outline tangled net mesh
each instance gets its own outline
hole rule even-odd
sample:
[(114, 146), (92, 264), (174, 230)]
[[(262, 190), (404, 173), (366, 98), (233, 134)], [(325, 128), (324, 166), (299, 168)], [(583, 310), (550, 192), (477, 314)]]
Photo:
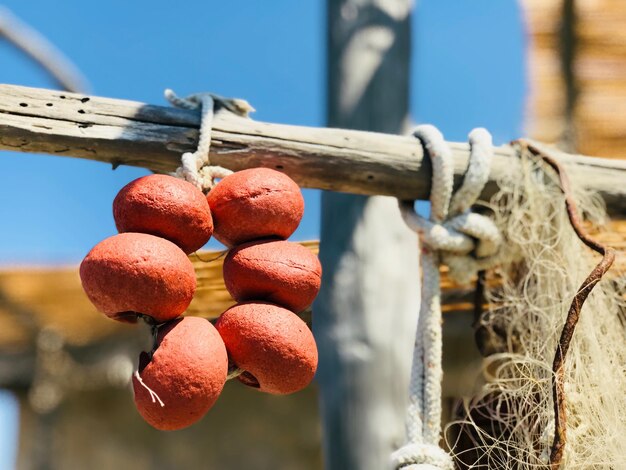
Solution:
[[(499, 184), (500, 192), (494, 196), (490, 205), (505, 241), (501, 265), (487, 274), (485, 300), (489, 306), (479, 319), (476, 333), (483, 353), (482, 387), (477, 396), (466, 400), (455, 411), (456, 419), (446, 426), (445, 438), (460, 469), (524, 469), (547, 468), (554, 434), (554, 415), (552, 393), (552, 365), (560, 334), (570, 304), (581, 283), (597, 263), (599, 256), (583, 245), (572, 228), (565, 209), (565, 198), (556, 179), (535, 156), (521, 155), (522, 174), (509, 174)], [(598, 284), (584, 304), (565, 364), (565, 391), (567, 411), (567, 441), (561, 469), (626, 469), (626, 344), (624, 282), (614, 280), (624, 278), (611, 273)], [(598, 227), (606, 221), (602, 200), (578, 188), (573, 188), (581, 216)]]

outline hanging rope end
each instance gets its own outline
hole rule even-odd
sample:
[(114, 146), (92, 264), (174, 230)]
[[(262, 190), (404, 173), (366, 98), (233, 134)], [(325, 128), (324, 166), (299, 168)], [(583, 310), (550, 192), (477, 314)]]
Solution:
[(454, 466), (453, 461), (450, 455), (436, 445), (424, 444), (409, 444), (402, 447), (393, 453), (391, 457), (391, 466), (392, 470), (454, 470)]
[(173, 98), (177, 98), (177, 96), (173, 90), (169, 88), (166, 88), (164, 91), (164, 96), (167, 101), (169, 101)]
[(247, 100), (238, 98), (226, 98), (216, 95), (212, 95), (216, 102), (223, 106), (230, 111), (239, 116), (244, 117), (249, 117), (249, 114), (256, 111), (256, 110)]

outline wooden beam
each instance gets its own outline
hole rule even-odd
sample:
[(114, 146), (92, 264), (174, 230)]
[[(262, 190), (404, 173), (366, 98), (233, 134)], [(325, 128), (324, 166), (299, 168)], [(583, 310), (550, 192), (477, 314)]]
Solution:
[[(195, 149), (200, 118), (198, 112), (136, 102), (9, 85), (0, 85), (0, 149), (84, 158), (119, 165), (141, 166), (158, 172), (171, 172), (178, 166), (181, 153)], [(427, 199), (430, 189), (430, 169), (419, 146), (412, 137), (348, 130), (304, 127), (266, 123), (238, 117), (224, 110), (215, 114), (211, 162), (233, 170), (255, 167), (269, 167), (284, 171), (303, 187), (370, 195), (387, 195), (407, 199)], [(611, 214), (626, 215), (626, 161), (594, 158), (561, 154), (559, 160), (563, 162), (574, 182), (602, 195)], [(496, 182), (518, 164), (515, 150), (509, 146), (497, 147), (488, 184), (482, 198), (490, 197), (497, 189)], [(469, 150), (467, 144), (452, 143), (457, 185), (467, 165)]]

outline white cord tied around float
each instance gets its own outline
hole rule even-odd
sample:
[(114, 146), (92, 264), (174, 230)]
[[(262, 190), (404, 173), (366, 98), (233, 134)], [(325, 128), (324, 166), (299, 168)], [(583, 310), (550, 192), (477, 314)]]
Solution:
[(205, 192), (209, 191), (215, 184), (215, 179), (231, 175), (232, 171), (219, 166), (211, 165), (209, 155), (211, 140), (212, 127), (216, 103), (237, 115), (245, 117), (255, 110), (247, 101), (240, 99), (226, 98), (210, 93), (197, 93), (181, 99), (170, 89), (166, 89), (164, 94), (169, 103), (175, 107), (186, 109), (201, 109), (201, 122), (200, 126), (198, 144), (195, 152), (186, 152), (181, 157), (181, 166), (175, 171), (174, 176), (184, 179)]
[(155, 391), (145, 384), (145, 383), (142, 379), (139, 373), (139, 371), (135, 371), (133, 375), (136, 378), (140, 385), (144, 387), (148, 392), (151, 398), (152, 402), (152, 403), (156, 403), (158, 401), (159, 405), (164, 408), (165, 404), (164, 403)]
[(417, 470), (453, 470), (454, 466), (452, 459), (439, 445), (441, 429), (442, 333), (441, 299), (439, 265), (443, 263), (449, 266), (451, 277), (467, 283), (476, 272), (494, 264), (502, 239), (494, 222), (485, 216), (470, 212), (471, 206), (475, 203), (488, 179), (493, 150), (491, 135), (484, 129), (474, 129), (469, 136), (471, 150), (468, 168), (461, 187), (453, 196), (453, 163), (452, 154), (442, 135), (434, 126), (424, 125), (416, 128), (414, 135), (420, 142), (432, 162), (431, 214), (427, 220), (415, 213), (412, 202), (400, 201), (401, 213), (408, 226), (419, 234), (422, 246), (421, 263), (423, 274), (421, 305), (418, 320), (409, 390), (409, 402), (406, 419), (406, 444), (392, 454), (392, 469)]

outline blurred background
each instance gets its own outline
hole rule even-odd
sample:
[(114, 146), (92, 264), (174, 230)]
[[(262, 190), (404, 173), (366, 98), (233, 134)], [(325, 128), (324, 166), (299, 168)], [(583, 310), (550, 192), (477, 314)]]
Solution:
[[(160, 433), (149, 428), (136, 413), (127, 383), (133, 365), (127, 359), (139, 351), (132, 329), (101, 319), (81, 293), (75, 266), (95, 243), (115, 233), (111, 209), (112, 198), (123, 185), (148, 171), (129, 167), (116, 168), (91, 161), (2, 151), (0, 183), (0, 469), (89, 468), (189, 468), (322, 469), (321, 432), (315, 385), (290, 397), (263, 396), (236, 383), (229, 383), (221, 399), (200, 424), (176, 433)], [(26, 24), (61, 51), (84, 76), (86, 93), (164, 105), (163, 90), (169, 86), (181, 94), (203, 91), (244, 98), (256, 108), (255, 120), (320, 127), (326, 125), (327, 29), (325, 1), (194, 1), (108, 2), (13, 0), (0, 3), (0, 82), (46, 88), (58, 86), (46, 72), (10, 41), (11, 28)], [(626, 7), (618, 8), (619, 1), (579, 1), (576, 14), (570, 0), (489, 1), (420, 0), (415, 6), (411, 20), (410, 69), (410, 121), (437, 125), (449, 141), (464, 141), (471, 127), (485, 126), (499, 145), (526, 134), (594, 155), (623, 155), (624, 129), (617, 120), (626, 118), (623, 96), (626, 85), (626, 40), (610, 33), (617, 11), (626, 20)], [(292, 239), (302, 241), (320, 238), (320, 191), (304, 190), (306, 205), (304, 221)], [(562, 38), (563, 33), (577, 38), (577, 64)], [(460, 385), (450, 383), (445, 390), (449, 397), (459, 393)], [(459, 341), (472, 341), (469, 329), (461, 335)], [(563, 27), (577, 17), (577, 29)], [(461, 317), (467, 307), (449, 309)], [(219, 297), (215, 310), (229, 300)], [(468, 364), (456, 360), (459, 372)], [(221, 248), (210, 241), (209, 249)]]

